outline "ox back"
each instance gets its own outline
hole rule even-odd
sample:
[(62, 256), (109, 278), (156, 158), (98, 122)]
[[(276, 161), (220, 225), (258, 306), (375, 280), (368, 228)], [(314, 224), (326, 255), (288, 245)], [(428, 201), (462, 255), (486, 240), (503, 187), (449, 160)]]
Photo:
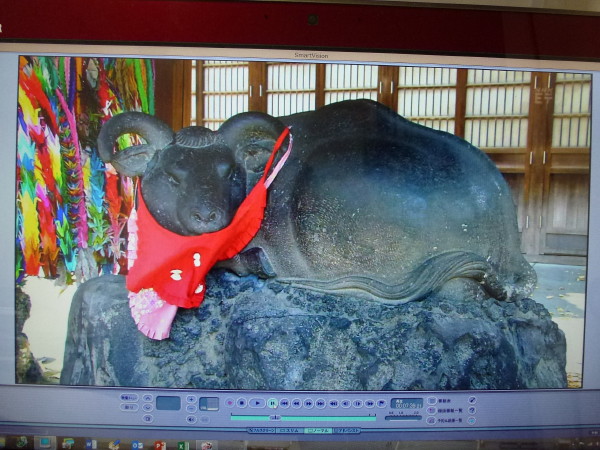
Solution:
[(280, 118), (283, 124), (291, 126), (294, 137), (294, 149), (290, 159), (272, 186), (264, 224), (253, 244), (264, 250), (275, 273), (283, 281), (328, 291), (351, 289), (361, 291), (382, 301), (403, 302), (422, 298), (453, 278), (467, 278), (483, 284), (496, 299), (513, 299), (529, 295), (537, 276), (521, 255), (515, 208), (508, 185), (493, 163), (483, 152), (456, 136), (412, 123), (380, 104), (365, 100), (337, 102), (315, 111)]

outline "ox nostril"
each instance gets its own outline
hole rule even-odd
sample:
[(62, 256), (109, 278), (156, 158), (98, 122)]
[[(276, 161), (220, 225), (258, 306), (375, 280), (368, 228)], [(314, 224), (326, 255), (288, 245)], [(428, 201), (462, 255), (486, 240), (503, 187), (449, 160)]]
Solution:
[(208, 212), (204, 212), (197, 210), (196, 210), (191, 213), (191, 217), (194, 222), (200, 223), (204, 224), (214, 222), (219, 218), (219, 216), (216, 212), (212, 211)]

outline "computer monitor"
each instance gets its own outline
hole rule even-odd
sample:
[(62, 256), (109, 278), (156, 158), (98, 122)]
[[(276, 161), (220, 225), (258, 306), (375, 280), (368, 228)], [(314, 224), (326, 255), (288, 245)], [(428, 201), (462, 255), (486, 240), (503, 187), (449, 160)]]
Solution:
[[(600, 307), (595, 297), (600, 251), (597, 158), (599, 120), (597, 15), (536, 10), (454, 9), (437, 5), (159, 2), (96, 5), (38, 6), (39, 17), (19, 5), (3, 19), (0, 45), (2, 174), (2, 301), (0, 445), (22, 448), (220, 448), (385, 445), (395, 441), (463, 441), (512, 439), (596, 444), (600, 438), (600, 360), (593, 345), (600, 337)], [(232, 222), (246, 234), (218, 247), (194, 236), (222, 236)], [(245, 207), (259, 214), (252, 227), (238, 212)], [(243, 200), (265, 194), (265, 211)], [(273, 150), (277, 175), (265, 168)]]

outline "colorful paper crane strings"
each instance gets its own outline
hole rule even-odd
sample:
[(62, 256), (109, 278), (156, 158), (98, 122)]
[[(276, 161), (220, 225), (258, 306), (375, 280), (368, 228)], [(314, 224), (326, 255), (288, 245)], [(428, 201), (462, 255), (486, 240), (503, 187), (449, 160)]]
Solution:
[[(21, 57), (19, 74), (16, 185), (17, 198), (16, 219), (16, 279), (19, 284), (27, 276), (62, 277), (67, 284), (104, 273), (122, 273), (126, 267), (126, 222), (133, 203), (133, 185), (130, 179), (118, 176), (110, 166), (103, 163), (97, 154), (96, 139), (101, 125), (116, 113), (134, 110), (154, 114), (154, 71), (152, 61), (138, 59), (56, 57)], [(138, 138), (131, 136), (119, 144), (129, 145)]]

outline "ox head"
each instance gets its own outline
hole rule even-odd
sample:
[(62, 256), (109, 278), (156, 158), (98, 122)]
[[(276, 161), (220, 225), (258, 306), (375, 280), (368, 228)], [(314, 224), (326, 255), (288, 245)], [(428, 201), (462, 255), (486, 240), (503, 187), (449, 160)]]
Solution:
[[(154, 117), (140, 112), (128, 112), (117, 115), (104, 124), (98, 138), (98, 151), (104, 162), (110, 163), (121, 175), (141, 177), (142, 194), (148, 209), (161, 226), (181, 235), (196, 235), (219, 230), (228, 225), (242, 200), (259, 177), (275, 142), (284, 127), (278, 120), (262, 113), (244, 113), (229, 119), (216, 133), (204, 127), (187, 127), (175, 133), (165, 123)], [(114, 152), (115, 141), (124, 134), (135, 134), (141, 137), (145, 143)]]

